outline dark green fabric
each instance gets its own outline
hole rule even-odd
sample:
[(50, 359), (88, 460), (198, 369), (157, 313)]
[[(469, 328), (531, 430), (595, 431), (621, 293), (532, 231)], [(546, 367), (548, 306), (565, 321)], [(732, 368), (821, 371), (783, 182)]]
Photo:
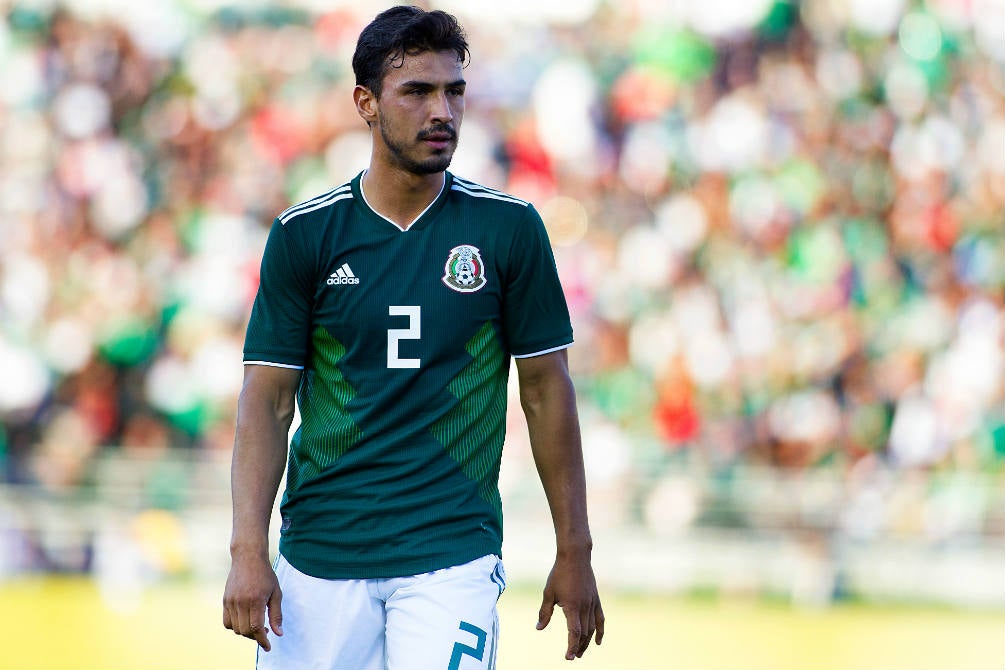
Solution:
[[(505, 427), (507, 381), (511, 355), (532, 355), (571, 344), (573, 332), (544, 225), (532, 205), (448, 174), (443, 192), (420, 218), (404, 232), (371, 210), (360, 193), (360, 179), (281, 213), (273, 225), (262, 261), (261, 284), (247, 332), (245, 362), (304, 367), (298, 398), (302, 422), (291, 443), (280, 550), (290, 563), (305, 573), (324, 578), (372, 578), (414, 574), (460, 564), (489, 553), (501, 554), (502, 515), (497, 484)], [(418, 360), (418, 367), (394, 367)]]

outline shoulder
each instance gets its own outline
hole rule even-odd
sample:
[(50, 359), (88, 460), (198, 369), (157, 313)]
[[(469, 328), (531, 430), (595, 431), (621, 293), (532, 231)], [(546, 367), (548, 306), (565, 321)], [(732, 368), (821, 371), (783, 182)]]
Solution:
[(452, 179), (450, 187), (452, 197), (462, 201), (466, 201), (473, 205), (478, 205), (488, 208), (497, 208), (511, 211), (515, 208), (522, 210), (532, 209), (529, 202), (495, 189), (490, 188), (467, 179), (452, 174)]
[(276, 221), (285, 227), (297, 226), (307, 222), (318, 220), (325, 220), (329, 218), (329, 214), (334, 210), (345, 208), (354, 197), (354, 192), (350, 181), (327, 192), (287, 208), (276, 217)]

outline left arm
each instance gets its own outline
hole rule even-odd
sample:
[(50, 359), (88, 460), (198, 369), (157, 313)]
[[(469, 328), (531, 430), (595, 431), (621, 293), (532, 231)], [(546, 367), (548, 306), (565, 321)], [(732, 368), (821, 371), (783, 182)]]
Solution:
[(539, 356), (517, 359), (521, 402), (527, 421), (534, 460), (550, 507), (556, 534), (557, 556), (546, 584), (537, 627), (541, 630), (549, 624), (555, 605), (560, 605), (566, 617), (569, 635), (566, 660), (583, 656), (595, 632), (597, 645), (601, 643), (604, 632), (604, 616), (591, 563), (592, 542), (587, 518), (585, 474), (574, 388), (568, 370), (567, 351), (561, 350)]

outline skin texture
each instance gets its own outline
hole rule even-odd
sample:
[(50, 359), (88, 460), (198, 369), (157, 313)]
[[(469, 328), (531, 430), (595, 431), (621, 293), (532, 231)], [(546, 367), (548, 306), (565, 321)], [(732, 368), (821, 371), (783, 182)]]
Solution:
[(549, 504), (555, 528), (557, 550), (555, 562), (545, 585), (537, 628), (544, 629), (551, 620), (555, 605), (562, 607), (568, 630), (567, 660), (578, 658), (584, 654), (595, 634), (598, 646), (603, 640), (605, 619), (591, 563), (592, 542), (587, 519), (585, 478), (575, 395), (568, 369), (567, 351), (561, 350), (540, 356), (517, 359), (521, 404), (527, 420), (533, 455)]
[(445, 171), (455, 151), (465, 108), (464, 98), (465, 88), (461, 63), (452, 51), (424, 53), (406, 56), (399, 67), (391, 67), (385, 75), (379, 100), (368, 88), (357, 86), (352, 93), (360, 117), (371, 127), (372, 147), (371, 162), (363, 181), (363, 191), (372, 207), (404, 229), (436, 198), (443, 184)]
[(267, 609), (269, 624), (276, 635), (282, 635), (281, 592), (268, 555), (268, 529), (272, 508), (286, 462), (288, 434), (294, 412), (295, 392), (301, 374), (299, 370), (257, 365), (244, 366), (244, 381), (238, 404), (237, 430), (232, 461), (232, 484), (233, 518), (231, 545), (232, 566), (226, 583), (223, 607), (223, 625), (235, 633), (256, 640), (266, 652), (272, 648), (266, 637), (265, 613)]
[[(387, 70), (379, 98), (362, 85), (354, 88), (353, 96), (357, 111), (370, 128), (373, 146), (370, 165), (362, 183), (370, 206), (405, 230), (438, 195), (456, 146), (463, 114), (465, 89), (461, 63), (453, 51), (408, 54), (399, 66)], [(556, 559), (545, 586), (536, 628), (543, 629), (549, 624), (556, 605), (563, 609), (568, 629), (567, 660), (581, 657), (594, 638), (599, 645), (604, 635), (604, 616), (591, 563), (592, 542), (587, 519), (585, 481), (576, 401), (564, 349), (550, 354), (517, 360), (522, 407), (526, 415), (534, 458), (549, 504), (556, 532)], [(224, 593), (223, 626), (270, 649), (266, 630), (282, 635), (281, 591), (268, 557), (268, 523), (286, 461), (289, 430), (301, 371), (275, 367), (248, 365), (238, 406), (237, 429), (232, 468), (233, 525), (231, 544), (232, 565)]]

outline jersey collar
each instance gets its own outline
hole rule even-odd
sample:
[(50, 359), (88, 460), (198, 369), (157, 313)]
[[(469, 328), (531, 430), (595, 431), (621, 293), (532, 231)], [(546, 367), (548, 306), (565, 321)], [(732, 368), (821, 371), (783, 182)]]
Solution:
[(367, 171), (363, 170), (351, 181), (351, 186), (355, 199), (369, 219), (374, 220), (383, 226), (390, 227), (391, 232), (406, 233), (424, 228), (434, 219), (447, 201), (453, 179), (452, 174), (448, 171), (444, 171), (444, 179), (439, 193), (429, 205), (416, 218), (407, 228), (403, 229), (395, 222), (376, 211), (366, 199), (362, 186), (362, 179)]

